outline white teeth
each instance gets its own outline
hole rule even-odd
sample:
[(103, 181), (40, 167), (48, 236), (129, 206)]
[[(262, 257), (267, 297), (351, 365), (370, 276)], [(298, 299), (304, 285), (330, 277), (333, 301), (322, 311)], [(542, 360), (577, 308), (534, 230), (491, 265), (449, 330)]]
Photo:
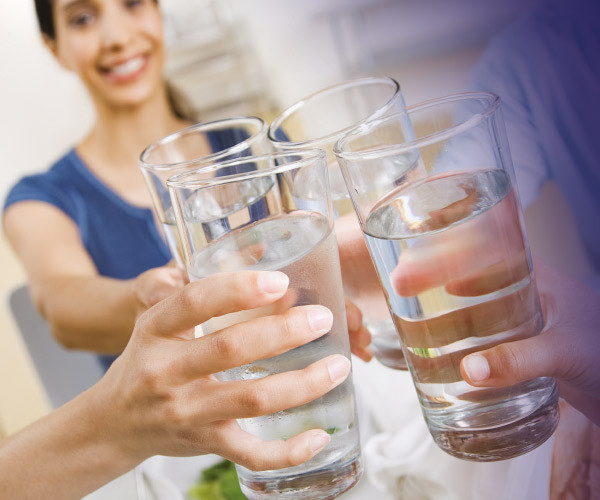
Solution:
[(126, 76), (133, 73), (137, 72), (144, 64), (144, 57), (137, 57), (117, 66), (116, 66), (111, 69), (111, 73), (120, 76)]

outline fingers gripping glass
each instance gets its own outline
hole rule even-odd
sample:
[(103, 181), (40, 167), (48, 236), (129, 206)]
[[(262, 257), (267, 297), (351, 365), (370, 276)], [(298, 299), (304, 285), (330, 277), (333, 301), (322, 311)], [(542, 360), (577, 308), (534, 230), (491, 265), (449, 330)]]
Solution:
[[(221, 163), (179, 175), (168, 180), (177, 224), (181, 238), (185, 265), (192, 282), (216, 273), (249, 270), (283, 271), (290, 279), (287, 295), (269, 306), (214, 318), (201, 326), (205, 335), (233, 324), (260, 316), (277, 314), (295, 306), (321, 303), (332, 311), (335, 320), (330, 332), (310, 343), (277, 356), (219, 374), (225, 380), (256, 378), (303, 368), (327, 355), (339, 353), (351, 358), (346, 321), (345, 306), (324, 153), (319, 151), (257, 156)], [(308, 429), (321, 428), (331, 434), (331, 440), (324, 450), (302, 465), (280, 470), (256, 472), (237, 466), (238, 474), (243, 491), (249, 499), (276, 498), (335, 498), (356, 483), (362, 471), (353, 386), (350, 376), (343, 383), (313, 402), (269, 416), (239, 420), (242, 429), (267, 440), (286, 439)]]
[(509, 388), (476, 388), (465, 383), (459, 364), (465, 355), (507, 342), (539, 334), (544, 325), (508, 147), (500, 111), (499, 97), (482, 92), (445, 97), (410, 107), (405, 112), (366, 123), (340, 140), (334, 148), (370, 252), (388, 300), (388, 305), (401, 338), (405, 354), (431, 434), (442, 449), (458, 457), (483, 461), (511, 458), (537, 447), (551, 435), (558, 421), (556, 383), (549, 378), (534, 379)]

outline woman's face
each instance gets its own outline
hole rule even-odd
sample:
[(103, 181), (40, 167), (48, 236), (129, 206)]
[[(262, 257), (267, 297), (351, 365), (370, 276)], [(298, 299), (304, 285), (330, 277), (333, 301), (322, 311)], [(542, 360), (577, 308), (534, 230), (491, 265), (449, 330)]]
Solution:
[(164, 54), (162, 19), (157, 4), (151, 0), (54, 0), (53, 5), (56, 39), (48, 43), (61, 65), (77, 73), (90, 92), (93, 99), (113, 108), (134, 107), (143, 103), (161, 89)]

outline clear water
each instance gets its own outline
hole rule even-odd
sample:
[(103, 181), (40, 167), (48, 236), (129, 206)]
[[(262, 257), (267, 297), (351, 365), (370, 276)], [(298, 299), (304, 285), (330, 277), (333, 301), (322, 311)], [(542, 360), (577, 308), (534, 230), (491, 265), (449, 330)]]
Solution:
[[(365, 286), (363, 281), (350, 282), (346, 280), (344, 284), (345, 293), (360, 309), (363, 315), (363, 323), (372, 335), (372, 339), (370, 347), (375, 357), (383, 364), (394, 369), (406, 369), (406, 365), (401, 348), (401, 343), (385, 303), (385, 298), (383, 292), (379, 286)], [(356, 217), (353, 205), (349, 194), (338, 161), (334, 160), (328, 164), (330, 189), (335, 218), (343, 216)], [(402, 166), (404, 170), (408, 170), (414, 163), (414, 158), (411, 163)], [(373, 269), (373, 279), (377, 280)]]
[(183, 258), (183, 251), (177, 227), (174, 221), (173, 222), (163, 223), (162, 226), (165, 237), (167, 244), (176, 263), (179, 268), (184, 269)]
[(272, 176), (255, 177), (228, 183), (217, 184), (197, 190), (187, 199), (184, 208), (184, 218), (189, 221), (207, 222), (225, 218), (230, 215), (263, 199), (275, 182)]
[[(234, 231), (215, 241), (193, 256), (193, 265), (188, 269), (191, 279), (195, 280), (218, 272), (244, 270), (280, 270), (289, 276), (290, 284), (285, 307), (310, 304), (321, 304), (333, 311), (334, 323), (331, 331), (319, 339), (278, 356), (246, 365), (220, 374), (223, 379), (253, 379), (286, 371), (300, 369), (330, 354), (341, 353), (350, 358), (349, 345), (336, 241), (327, 219), (318, 213), (299, 211), (288, 215), (272, 217)], [(337, 463), (357, 458), (359, 438), (351, 375), (345, 382), (322, 397), (305, 405), (266, 416), (238, 420), (243, 429), (266, 440), (288, 438), (308, 429), (322, 428), (331, 434), (331, 443), (313, 459), (297, 467), (260, 473), (263, 481), (309, 473), (326, 468), (335, 469)], [(276, 305), (226, 315), (203, 323), (203, 331), (208, 334), (232, 324), (279, 311)], [(240, 469), (240, 480), (257, 481), (256, 474)]]
[(459, 364), (464, 355), (504, 342), (538, 334), (544, 324), (522, 232), (514, 191), (509, 178), (502, 170), (495, 169), (438, 175), (400, 187), (375, 206), (365, 222), (363, 229), (380, 278), (387, 291), (388, 304), (405, 348), (405, 354), (429, 427), (447, 430), (485, 430), (508, 425), (531, 414), (548, 400), (555, 387), (553, 379), (540, 378), (504, 389), (478, 389), (467, 384), (461, 375)]

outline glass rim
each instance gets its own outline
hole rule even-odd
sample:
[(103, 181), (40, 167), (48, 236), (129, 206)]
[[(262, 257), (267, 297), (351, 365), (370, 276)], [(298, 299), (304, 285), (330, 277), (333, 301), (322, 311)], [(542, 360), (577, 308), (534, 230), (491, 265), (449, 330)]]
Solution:
[[(311, 149), (309, 150), (269, 153), (253, 156), (243, 157), (216, 163), (174, 175), (166, 180), (167, 186), (171, 189), (200, 189), (244, 180), (253, 178), (264, 177), (296, 169), (322, 159), (325, 166), (325, 151), (318, 149)], [(302, 158), (282, 164), (273, 166), (268, 168), (233, 174), (224, 176), (205, 179), (199, 179), (195, 181), (186, 180), (189, 176), (190, 178), (201, 172), (206, 172), (228, 167), (249, 163), (256, 163), (257, 161), (272, 160), (292, 156), (298, 156)]]
[[(486, 92), (465, 92), (448, 95), (444, 97), (428, 100), (409, 106), (403, 111), (361, 123), (337, 141), (333, 149), (336, 157), (346, 160), (366, 160), (403, 153), (419, 147), (430, 145), (450, 138), (474, 127), (493, 114), (500, 107), (500, 97), (494, 93)], [(460, 123), (449, 126), (435, 132), (397, 144), (383, 146), (376, 149), (357, 151), (348, 151), (344, 149), (348, 142), (369, 133), (374, 129), (387, 122), (395, 121), (402, 117), (409, 117), (412, 113), (450, 102), (472, 100), (488, 101), (488, 105), (480, 111), (473, 114)]]
[[(139, 157), (138, 162), (140, 167), (146, 170), (157, 171), (189, 167), (199, 162), (209, 162), (226, 155), (236, 153), (248, 146), (253, 144), (267, 129), (267, 124), (263, 119), (253, 116), (241, 116), (239, 117), (224, 118), (206, 122), (200, 122), (178, 130), (152, 143), (143, 150)], [(207, 132), (221, 128), (232, 123), (253, 123), (259, 126), (258, 131), (243, 141), (228, 148), (191, 159), (178, 162), (166, 163), (154, 163), (148, 162), (145, 158), (158, 148), (167, 144), (172, 143), (184, 136), (193, 134), (199, 131)]]
[(357, 87), (374, 83), (381, 83), (390, 84), (395, 89), (390, 99), (380, 108), (364, 119), (360, 123), (371, 118), (375, 118), (384, 113), (401, 90), (400, 84), (392, 77), (386, 76), (384, 77), (366, 77), (350, 80), (332, 85), (317, 91), (295, 102), (274, 118), (268, 128), (268, 139), (278, 147), (282, 149), (294, 149), (299, 148), (312, 149), (339, 136), (342, 136), (355, 129), (358, 124), (354, 124), (321, 137), (299, 141), (284, 141), (274, 138), (274, 131), (280, 127), (289, 117), (299, 109), (307, 105), (307, 103), (319, 97), (345, 90), (348, 88)]

